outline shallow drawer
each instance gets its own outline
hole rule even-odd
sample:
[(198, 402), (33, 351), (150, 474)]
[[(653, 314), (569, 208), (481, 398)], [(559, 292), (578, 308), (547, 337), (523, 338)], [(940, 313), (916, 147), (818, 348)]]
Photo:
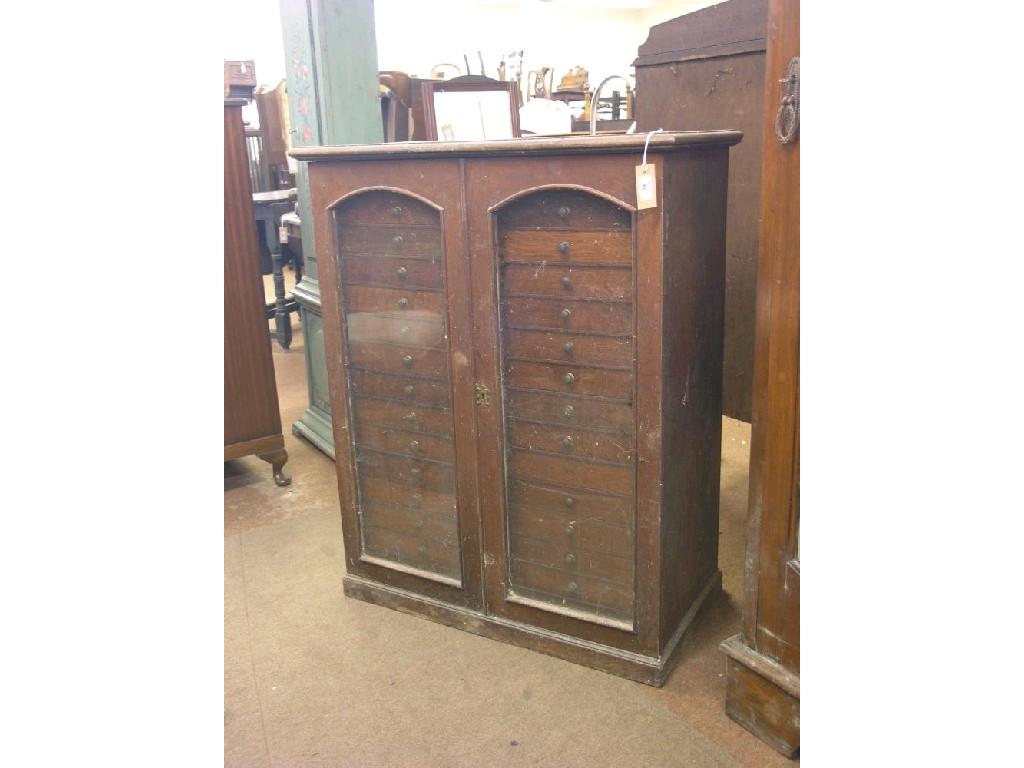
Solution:
[(633, 388), (631, 371), (612, 370), (599, 368), (587, 368), (576, 365), (530, 362), (514, 360), (506, 362), (505, 381), (507, 386), (561, 392), (604, 396), (624, 399), (632, 396)]
[(529, 450), (538, 450), (580, 458), (586, 458), (625, 464), (631, 464), (633, 454), (631, 437), (620, 434), (585, 430), (569, 427), (558, 427), (520, 422), (510, 419), (507, 428), (508, 441), (512, 446)]
[(634, 494), (634, 474), (632, 465), (597, 464), (512, 448), (508, 453), (508, 466), (509, 476), (515, 479), (558, 485), (568, 488), (581, 489), (632, 498)]
[(357, 426), (355, 441), (357, 446), (383, 451), (454, 463), (454, 446), (450, 440), (440, 436), (428, 435), (390, 427), (384, 427), (365, 423)]
[(631, 334), (633, 329), (633, 318), (632, 303), (625, 302), (581, 301), (564, 298), (505, 297), (502, 303), (503, 317), (505, 326), (530, 327), (539, 327), (570, 331), (583, 331), (613, 334)]
[(407, 565), (422, 570), (457, 578), (460, 571), (460, 555), (457, 538), (447, 537), (436, 538), (399, 533), (392, 530), (365, 525), (363, 531), (364, 550), (367, 554)]
[(442, 254), (441, 233), (440, 228), (375, 225), (347, 225), (338, 229), (338, 249), (343, 261), (347, 255), (370, 255), (387, 260), (402, 259), (435, 261), (440, 262)]
[(558, 425), (585, 427), (603, 429), (631, 436), (634, 430), (634, 418), (632, 406), (628, 403), (618, 403), (588, 398), (509, 390), (506, 395), (506, 412), (512, 418)]
[(619, 337), (570, 334), (539, 330), (507, 330), (507, 348), (505, 352), (507, 357), (562, 361), (589, 365), (631, 367), (633, 363), (632, 337)]
[(343, 284), (358, 284), (382, 287), (439, 289), (443, 288), (443, 273), (441, 263), (398, 259), (386, 259), (370, 256), (350, 256), (340, 260), (341, 279)]
[(369, 371), (349, 369), (350, 388), (353, 395), (365, 395), (388, 399), (412, 405), (421, 405), (445, 408), (450, 404), (449, 383), (418, 379), (392, 374), (386, 374)]
[(510, 552), (513, 558), (527, 561), (567, 572), (615, 582), (627, 588), (633, 584), (633, 564), (630, 558), (612, 556), (604, 553), (580, 550), (566, 536), (559, 539), (548, 539), (531, 536), (529, 531), (524, 530), (511, 533)]
[(364, 312), (405, 313), (415, 314), (424, 319), (442, 319), (446, 311), (445, 293), (424, 291), (394, 289), (347, 285), (344, 289), (344, 311), (349, 314)]
[(438, 225), (440, 221), (440, 212), (424, 203), (402, 195), (385, 191), (369, 191), (349, 200), (335, 214), (339, 226), (346, 226), (356, 224), (406, 224)]
[(347, 334), (350, 342), (380, 342), (402, 344), (429, 348), (442, 347), (445, 342), (444, 324), (437, 317), (425, 318), (414, 315), (404, 315), (400, 313), (352, 313), (347, 318)]
[(579, 266), (551, 266), (524, 264), (502, 264), (502, 299), (506, 295), (527, 294), (573, 298), (626, 299), (632, 295), (632, 270), (627, 268), (598, 267), (586, 268)]
[(509, 262), (558, 262), (632, 265), (632, 235), (628, 232), (572, 231), (561, 232), (526, 230), (505, 230), (499, 236), (499, 251), (501, 258)]
[(545, 487), (517, 480), (511, 480), (508, 487), (509, 518), (543, 531), (545, 536), (575, 535), (578, 546), (599, 551), (611, 551), (624, 556), (632, 556), (632, 536), (629, 532), (633, 529), (634, 504), (631, 498), (612, 497), (578, 491), (569, 491)]
[(543, 228), (610, 229), (618, 230), (630, 230), (630, 213), (615, 204), (592, 195), (573, 190), (545, 190), (528, 195), (513, 202), (502, 210), (499, 216), (500, 227)]
[(402, 429), (450, 436), (452, 420), (449, 410), (415, 405), (411, 405), (362, 397), (357, 397), (352, 400), (356, 427), (366, 423), (384, 426), (398, 427)]
[(419, 537), (444, 538), (456, 543), (458, 537), (458, 521), (454, 509), (447, 514), (442, 514), (422, 509), (412, 509), (402, 506), (370, 502), (362, 506), (362, 518), (364, 525)]
[(600, 614), (628, 620), (632, 617), (633, 591), (631, 587), (542, 566), (513, 558), (511, 583), (514, 590), (524, 596), (542, 600), (551, 595), (555, 602), (568, 606), (581, 606)]
[(402, 506), (414, 510), (421, 510), (438, 516), (455, 518), (456, 513), (456, 501), (453, 491), (435, 491), (411, 488), (409, 486), (397, 483), (392, 480), (373, 477), (359, 477), (360, 501), (365, 505), (370, 503)]
[(405, 345), (362, 342), (349, 342), (349, 359), (352, 366), (378, 371), (402, 373), (434, 379), (447, 379), (447, 349), (427, 349)]
[(357, 458), (357, 469), (360, 474), (367, 477), (382, 477), (390, 479), (394, 482), (418, 489), (448, 492), (454, 491), (454, 471), (451, 465), (419, 460), (368, 450), (364, 450)]

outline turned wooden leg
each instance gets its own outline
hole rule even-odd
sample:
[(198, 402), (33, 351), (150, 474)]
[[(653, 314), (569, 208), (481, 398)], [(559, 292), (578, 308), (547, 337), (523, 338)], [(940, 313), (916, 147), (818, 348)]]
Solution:
[(283, 272), (283, 258), (279, 244), (272, 250), (273, 278), (275, 289), (275, 324), (277, 340), (282, 349), (289, 349), (292, 339), (291, 319), (286, 307), (286, 301), (285, 282)]
[(283, 467), (288, 459), (288, 455), (285, 449), (281, 449), (273, 451), (258, 454), (258, 458), (271, 463), (274, 481), (279, 486), (286, 486), (290, 484), (291, 478), (283, 474)]

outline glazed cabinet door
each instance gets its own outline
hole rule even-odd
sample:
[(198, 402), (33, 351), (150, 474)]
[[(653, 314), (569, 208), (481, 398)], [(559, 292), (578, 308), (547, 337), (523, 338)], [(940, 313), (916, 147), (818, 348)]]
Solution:
[(461, 297), (467, 293), (459, 240), (461, 228), (457, 210), (406, 190), (378, 188), (352, 192), (331, 207), (331, 234), (342, 364), (332, 367), (346, 405), (339, 465), (345, 468), (341, 487), (350, 573), (448, 601), (480, 604), (478, 576), (479, 545), (475, 529), (476, 503), (471, 425), (472, 399), (471, 376), (461, 372), (457, 361), (468, 361), (468, 309)]
[(498, 379), (492, 407), (482, 410), (491, 444), (482, 446), (481, 466), (489, 465), (494, 483), (484, 483), (484, 523), (491, 556), (486, 578), (488, 611), (530, 624), (628, 647), (636, 627), (636, 412), (635, 408), (634, 217), (632, 211), (594, 191), (556, 186), (529, 190), (491, 208), (488, 225), (493, 246), (494, 368)]

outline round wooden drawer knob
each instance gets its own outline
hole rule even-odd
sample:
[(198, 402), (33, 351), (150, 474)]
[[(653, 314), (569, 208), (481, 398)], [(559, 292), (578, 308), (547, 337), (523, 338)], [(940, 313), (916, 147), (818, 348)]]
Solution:
[(576, 556), (571, 553), (567, 553), (564, 557), (564, 563), (571, 565), (575, 564), (576, 560)]
[(574, 525), (571, 523), (565, 526), (565, 533), (568, 535), (572, 535), (575, 531)]
[(397, 305), (400, 309), (404, 309), (408, 307), (410, 301), (406, 297), (402, 297), (397, 301)]
[(576, 582), (572, 581), (567, 586), (568, 591), (571, 592), (576, 592), (578, 589), (578, 585)]
[(566, 342), (563, 346), (564, 351), (567, 355), (571, 355), (574, 351), (574, 342)]
[(422, 470), (420, 468), (414, 467), (410, 469), (410, 473), (415, 477), (417, 477), (421, 475), (422, 474)]
[(576, 379), (575, 373), (569, 372), (564, 375), (563, 380), (565, 384), (570, 385), (574, 383)]
[(406, 266), (400, 266), (396, 271), (398, 278), (402, 279), (406, 278), (408, 274), (408, 270)]
[(409, 355), (405, 355), (402, 359), (402, 365), (407, 368), (409, 368), (413, 365), (414, 361), (413, 356)]
[(403, 238), (401, 235), (397, 235), (393, 237), (392, 241), (394, 245), (399, 246), (403, 243)]
[(403, 212), (402, 206), (394, 206), (391, 210), (392, 215), (397, 218), (401, 216)]
[(564, 448), (569, 449), (574, 448), (574, 442), (572, 436), (565, 436), (562, 440), (562, 444)]
[(410, 330), (411, 329), (407, 326), (402, 326), (399, 331), (399, 335), (403, 337), (407, 336)]
[(570, 243), (567, 241), (563, 241), (558, 244), (558, 249), (561, 254), (567, 254), (570, 249)]
[(572, 287), (572, 283), (570, 277), (564, 275), (561, 279), (561, 283), (565, 289), (569, 289)]
[(562, 219), (566, 219), (570, 214), (570, 208), (566, 206), (562, 206), (558, 208), (557, 215)]
[(570, 308), (563, 308), (560, 312), (560, 317), (564, 320), (569, 319), (572, 314)]
[(571, 496), (565, 498), (565, 506), (569, 508), (575, 507), (576, 500)]
[(417, 416), (415, 412), (410, 412), (402, 417), (404, 421), (411, 422), (416, 420)]
[(405, 385), (403, 389), (404, 394), (409, 395), (415, 394), (414, 393), (414, 386), (412, 385)]
[(566, 405), (563, 411), (564, 416), (568, 417), (572, 417), (574, 414), (574, 405)]
[(417, 440), (411, 440), (408, 445), (409, 450), (414, 451), (418, 451), (421, 443)]

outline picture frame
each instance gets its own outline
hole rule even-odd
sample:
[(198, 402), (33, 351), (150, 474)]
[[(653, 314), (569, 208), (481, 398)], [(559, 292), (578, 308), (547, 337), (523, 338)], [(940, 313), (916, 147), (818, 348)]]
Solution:
[(422, 87), (426, 140), (441, 141), (475, 141), (497, 139), (521, 138), (519, 117), (520, 97), (518, 83), (511, 81), (501, 81), (477, 75), (470, 75), (443, 81), (424, 81)]

